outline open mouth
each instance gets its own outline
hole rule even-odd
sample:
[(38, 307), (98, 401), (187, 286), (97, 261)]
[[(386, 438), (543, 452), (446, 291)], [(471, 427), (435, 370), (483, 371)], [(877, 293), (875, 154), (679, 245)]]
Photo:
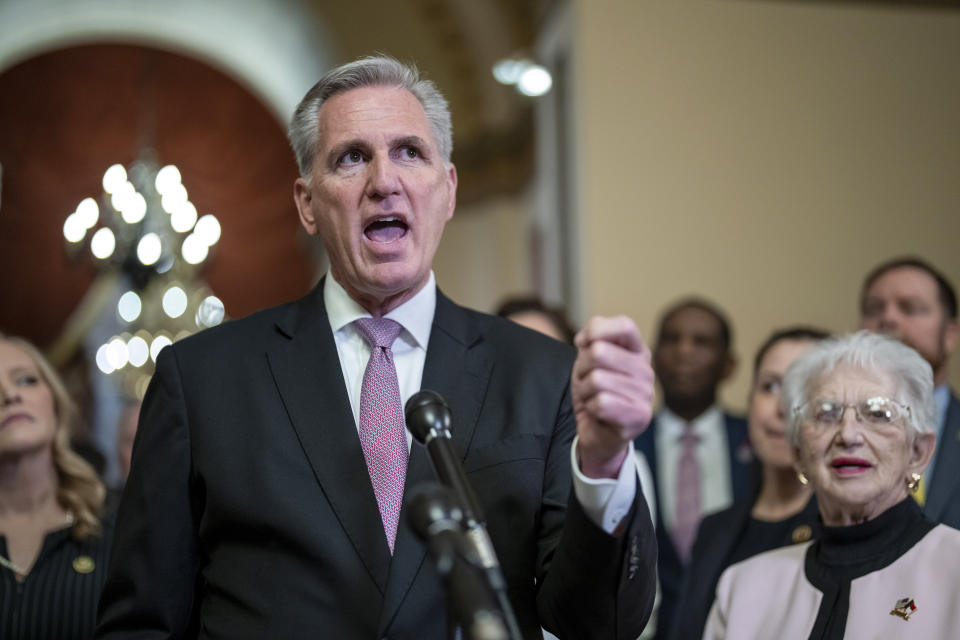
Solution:
[(873, 467), (870, 463), (864, 460), (857, 458), (837, 458), (830, 463), (831, 468), (840, 475), (854, 475), (863, 472)]
[(409, 228), (407, 224), (398, 216), (388, 216), (373, 220), (365, 227), (364, 232), (365, 237), (374, 242), (386, 244), (392, 243), (405, 236)]

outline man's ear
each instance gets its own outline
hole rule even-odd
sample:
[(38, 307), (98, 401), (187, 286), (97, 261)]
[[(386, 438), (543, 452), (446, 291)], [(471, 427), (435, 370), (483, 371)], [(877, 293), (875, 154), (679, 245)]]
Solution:
[(295, 181), (294, 188), (294, 198), (301, 224), (308, 234), (313, 235), (319, 235), (319, 230), (318, 225), (312, 207), (312, 192), (307, 182), (304, 178), (300, 177)]
[(934, 433), (923, 433), (915, 436), (912, 448), (910, 453), (909, 468), (910, 473), (923, 474), (931, 460), (935, 449), (936, 437)]
[(946, 320), (945, 326), (943, 332), (943, 345), (945, 352), (949, 355), (955, 350), (960, 339), (960, 328), (957, 319), (952, 318)]
[(445, 220), (448, 221), (452, 218), (456, 205), (456, 194), (458, 182), (458, 177), (456, 169), (454, 165), (451, 162), (447, 171), (447, 178), (450, 192), (449, 194), (448, 211)]

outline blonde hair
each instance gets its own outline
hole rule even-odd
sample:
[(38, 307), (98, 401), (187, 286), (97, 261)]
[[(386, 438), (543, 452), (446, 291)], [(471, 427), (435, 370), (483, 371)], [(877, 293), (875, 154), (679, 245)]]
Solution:
[(33, 360), (52, 394), (56, 419), (55, 432), (52, 448), (52, 458), (58, 481), (57, 498), (59, 504), (73, 514), (72, 535), (77, 539), (83, 539), (101, 533), (101, 518), (105, 494), (105, 488), (94, 468), (75, 452), (70, 447), (70, 428), (77, 415), (77, 410), (57, 372), (37, 348), (25, 339), (0, 333), (0, 340), (13, 344), (24, 350)]

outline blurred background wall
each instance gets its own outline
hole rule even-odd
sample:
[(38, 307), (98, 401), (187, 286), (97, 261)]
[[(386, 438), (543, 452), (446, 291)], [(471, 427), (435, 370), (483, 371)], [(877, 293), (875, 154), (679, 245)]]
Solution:
[[(127, 285), (86, 253), (68, 250), (62, 231), (65, 219), (85, 197), (102, 197), (102, 173), (114, 162), (131, 166), (150, 147), (159, 166), (176, 163), (197, 212), (215, 214), (223, 233), (196, 275), (220, 298), (229, 318), (306, 293), (324, 268), (323, 254), (298, 229), (291, 195), (296, 169), (284, 137), (286, 121), (299, 98), (328, 66), (379, 50), (416, 63), (449, 97), (454, 118), (460, 202), (435, 262), (439, 285), (456, 300), (489, 311), (507, 294), (533, 292), (567, 306), (577, 323), (594, 313), (630, 315), (652, 340), (658, 311), (680, 296), (699, 293), (728, 310), (742, 367), (723, 395), (732, 408), (744, 406), (752, 352), (772, 328), (802, 321), (842, 332), (856, 327), (858, 286), (871, 265), (898, 254), (919, 254), (960, 283), (960, 2), (822, 2), (799, 0), (488, 0), (306, 1), (0, 0), (0, 301), (0, 330), (24, 335), (51, 351), (64, 367), (125, 327), (116, 318), (116, 299)], [(492, 68), (501, 59), (535, 60), (552, 72), (552, 89), (540, 97), (528, 97), (493, 79)], [(960, 358), (954, 358), (952, 380), (960, 387)], [(117, 417), (108, 411), (94, 419), (105, 426)]]
[[(857, 327), (860, 282), (873, 265), (896, 254), (918, 254), (938, 265), (957, 286), (960, 278), (960, 11), (957, 6), (923, 6), (917, 3), (782, 2), (697, 0), (682, 2), (585, 2), (576, 6), (576, 134), (583, 311), (603, 313), (626, 312), (650, 335), (658, 310), (680, 294), (697, 293), (718, 301), (733, 318), (742, 367), (724, 397), (734, 407), (745, 403), (751, 356), (770, 329), (799, 321), (843, 332)], [(960, 356), (952, 361), (952, 383), (960, 384)]]

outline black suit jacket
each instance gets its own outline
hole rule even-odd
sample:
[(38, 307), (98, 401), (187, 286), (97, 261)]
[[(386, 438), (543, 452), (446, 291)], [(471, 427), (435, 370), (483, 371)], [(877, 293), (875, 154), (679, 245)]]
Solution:
[(943, 431), (936, 447), (936, 462), (933, 471), (934, 475), (927, 489), (924, 513), (930, 520), (960, 529), (960, 399), (951, 391), (949, 404), (947, 408)]
[[(722, 573), (731, 563), (732, 555), (736, 550), (750, 521), (751, 512), (756, 500), (756, 491), (747, 498), (737, 501), (729, 508), (706, 517), (700, 524), (688, 567), (685, 573), (670, 635), (671, 640), (700, 640), (712, 605), (715, 599), (716, 587)], [(784, 539), (766, 541), (766, 547), (751, 549), (753, 555), (775, 548), (819, 537), (821, 532), (818, 506), (815, 497), (811, 497), (797, 519), (797, 524), (810, 528), (801, 539), (793, 539), (796, 529), (787, 532)]]
[[(657, 491), (656, 531), (659, 551), (658, 560), (658, 574), (660, 583), (661, 597), (657, 618), (656, 639), (668, 638), (680, 593), (685, 568), (682, 564), (671, 537), (663, 523), (662, 511), (664, 502), (658, 479), (655, 435), (657, 423), (655, 418), (649, 427), (635, 442), (635, 447), (646, 457)], [(734, 502), (746, 498), (754, 493), (759, 481), (759, 472), (749, 447), (746, 421), (742, 418), (725, 413), (724, 418), (727, 430), (728, 450), (730, 463), (731, 487)]]
[[(202, 333), (163, 350), (144, 405), (129, 478), (121, 504), (109, 578), (101, 599), (98, 638), (380, 638), (441, 639), (447, 627), (441, 583), (402, 513), (393, 556), (389, 554), (319, 286), (305, 298)], [(573, 350), (508, 322), (458, 307), (439, 293), (421, 386), (440, 392), (452, 409), (454, 441), (485, 514), (524, 636), (538, 637), (540, 624), (567, 638), (635, 638), (652, 609), (656, 547), (652, 526), (639, 490), (622, 536), (608, 536), (588, 519), (571, 494), (570, 445), (576, 429), (568, 392)], [(414, 443), (408, 464), (407, 489), (435, 478), (425, 449)]]

